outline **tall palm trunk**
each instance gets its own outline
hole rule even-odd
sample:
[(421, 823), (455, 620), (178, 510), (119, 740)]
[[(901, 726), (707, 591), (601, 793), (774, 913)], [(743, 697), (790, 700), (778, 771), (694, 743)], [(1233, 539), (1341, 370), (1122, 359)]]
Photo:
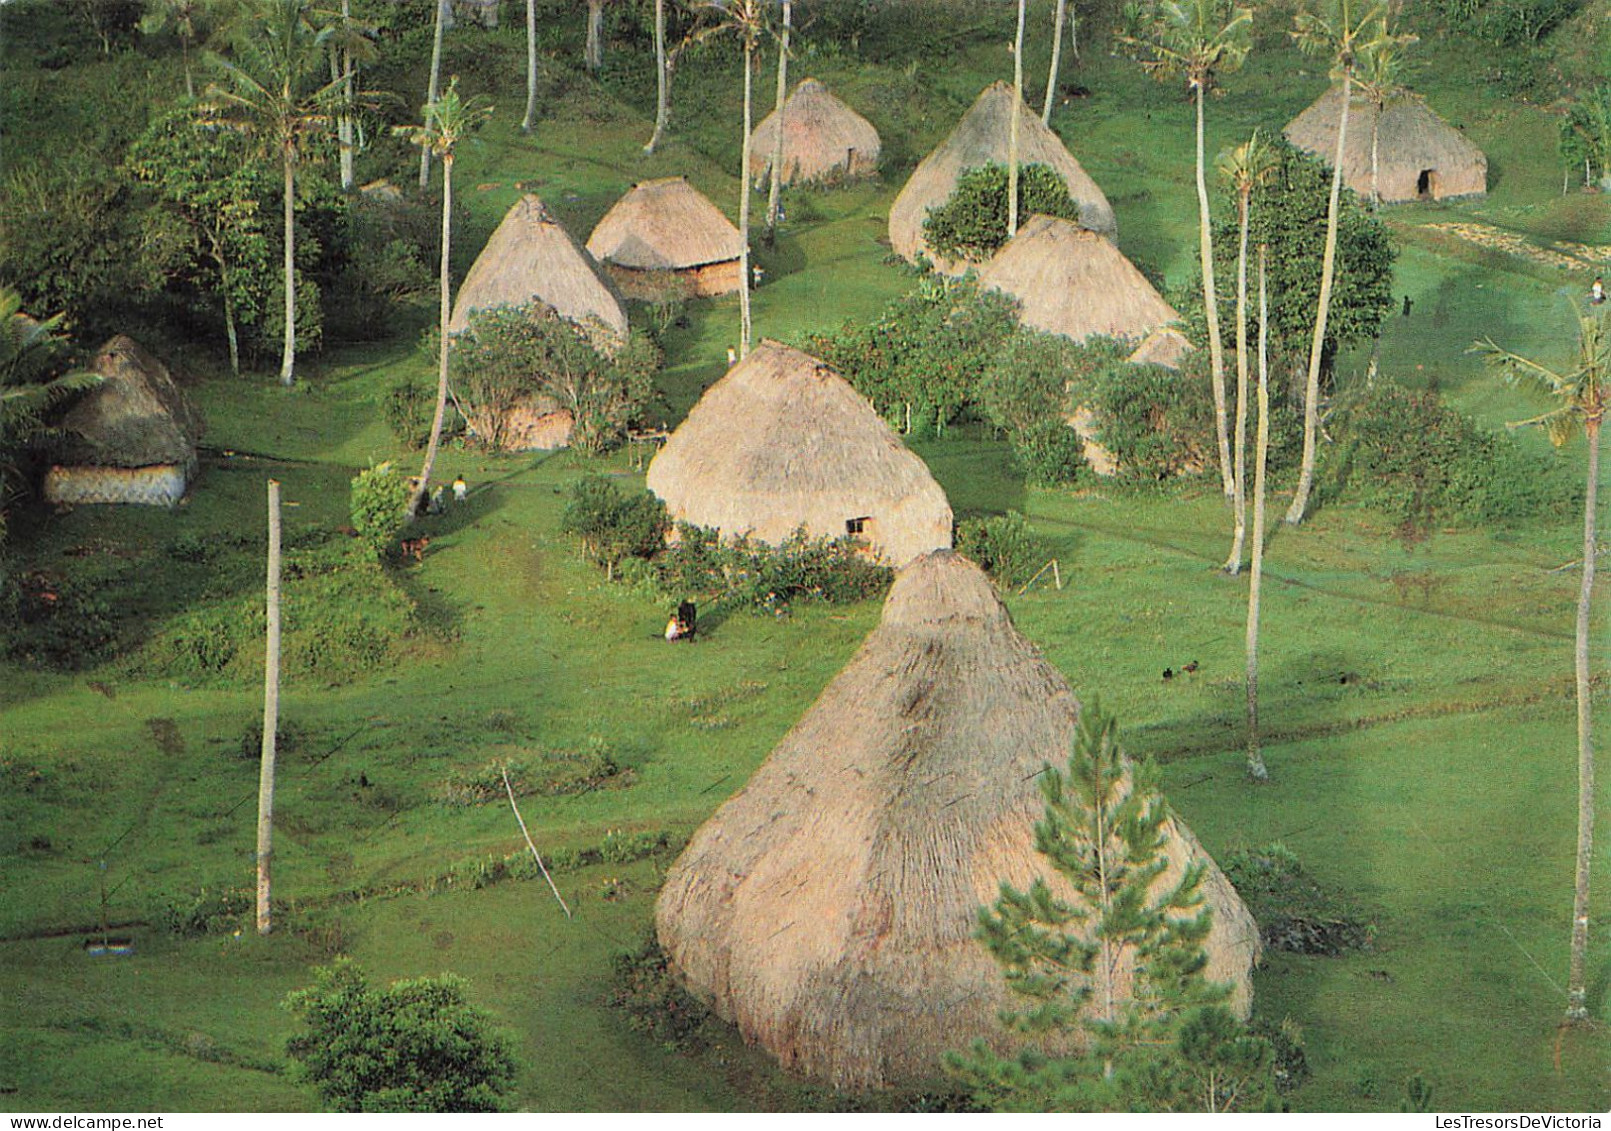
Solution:
[(428, 496), (430, 480), (439, 447), (448, 396), (449, 358), (450, 281), (449, 270), (451, 227), (453, 153), (449, 151), (443, 155), (443, 196), (441, 230), (441, 253), (439, 273), (439, 347), (437, 395), (428, 443), (418, 483), (409, 505), (407, 513), (410, 519), (421, 511), (421, 505)]
[(194, 101), (195, 95), (193, 77), (190, 62), (190, 39), (188, 35), (181, 35), (182, 56), (187, 100)]
[[(536, 0), (527, 0), (526, 10), (527, 66), (527, 101), (521, 128), (522, 132), (528, 134), (534, 130), (536, 121), (537, 97), (537, 74)], [(664, 0), (657, 0), (657, 20), (659, 16), (659, 7)], [(657, 46), (661, 29), (657, 22)]]
[(257, 874), (256, 897), (256, 930), (266, 936), (272, 929), (271, 892), (273, 808), (279, 691), (281, 534), (279, 482), (270, 478), (268, 482), (268, 556), (266, 576), (266, 641), (264, 709), (261, 748), (256, 858)]
[(603, 65), (603, 27), (604, 17), (603, 8), (604, 0), (588, 0), (588, 13), (586, 39), (584, 51), (584, 62), (588, 72), (597, 72)]
[(1256, 781), (1268, 780), (1268, 771), (1262, 756), (1258, 717), (1258, 641), (1265, 530), (1266, 479), (1269, 425), (1268, 367), (1267, 363), (1268, 317), (1266, 274), (1266, 247), (1259, 248), (1259, 308), (1260, 312), (1257, 434), (1255, 444), (1255, 467), (1253, 501), (1253, 540), (1250, 573), (1248, 614), (1246, 632), (1246, 658), (1247, 757), (1249, 776)]
[[(655, 0), (655, 38), (657, 87), (656, 116), (653, 134), (644, 148), (645, 154), (653, 154), (661, 141), (669, 122), (669, 84), (670, 78), (665, 47), (665, 0)], [(534, 4), (536, 0), (527, 0)]]
[(284, 330), (280, 379), (281, 385), (290, 386), (294, 383), (295, 349), (295, 271), (294, 248), (294, 153), (288, 144), (283, 150), (283, 218)]
[(1196, 111), (1196, 185), (1199, 207), (1199, 247), (1210, 356), (1211, 382), (1215, 407), (1216, 435), (1223, 493), (1228, 501), (1236, 497), (1228, 438), (1223, 349), (1219, 320), (1212, 248), (1211, 220), (1205, 170), (1204, 103), (1206, 95), (1207, 80), (1194, 80)]
[[(441, 61), (444, 27), (447, 9), (450, 0), (437, 0), (436, 16), (430, 72), (428, 84), (427, 105), (435, 104), (439, 97)], [(422, 146), (419, 186), (422, 190), (429, 188), (430, 174), (430, 146)]]
[(1020, 118), (1023, 107), (1023, 72), (1022, 61), (1026, 8), (1026, 0), (1019, 0), (1014, 48), (1014, 100), (1009, 128), (1008, 239), (1016, 235), (1019, 221), (1019, 148)]
[(783, 20), (780, 39), (775, 111), (777, 124), (772, 152), (770, 156), (769, 191), (766, 224), (766, 237), (769, 247), (775, 238), (780, 200), (783, 145), (784, 138), (783, 113), (787, 89), (787, 72), (789, 43), (792, 26), (792, 0), (783, 0), (782, 12)]
[(1574, 1023), (1588, 1020), (1586, 981), (1590, 885), (1595, 807), (1593, 737), (1591, 712), (1592, 690), (1590, 663), (1590, 619), (1597, 550), (1597, 494), (1599, 474), (1600, 417), (1597, 409), (1585, 422), (1585, 433), (1589, 448), (1585, 506), (1583, 571), (1576, 621), (1576, 677), (1579, 792), (1576, 865), (1566, 1018)]
[(1333, 286), (1341, 183), (1351, 96), (1351, 71), (1344, 69), (1342, 103), (1327, 217), (1327, 226), (1316, 320), (1308, 364), (1304, 412), (1304, 439), (1299, 485), (1285, 518), (1287, 525), (1298, 525), (1304, 518), (1313, 481), (1315, 464), (1320, 372), (1329, 308)]
[[(338, 119), (339, 166), (342, 189), (349, 192), (355, 188), (354, 157), (354, 124), (353, 120), (354, 76), (353, 55), (350, 46), (343, 46), (342, 51), (342, 109)], [(342, 0), (343, 36), (350, 34), (350, 0)]]
[(1057, 89), (1067, 0), (1057, 0), (1052, 53), (1043, 105), (1042, 120), (1044, 124), (1049, 124)]
[(1372, 126), (1371, 157), (1371, 182), (1370, 203), (1373, 211), (1379, 209), (1381, 202), (1381, 197), (1379, 189), (1379, 127), (1384, 106), (1379, 103), (1376, 107), (1376, 114)]
[(740, 260), (741, 281), (740, 294), (741, 315), (740, 358), (746, 357), (750, 347), (752, 330), (750, 294), (750, 206), (751, 190), (748, 173), (751, 150), (753, 83), (753, 61), (754, 43), (746, 31), (744, 55), (743, 114), (743, 135), (741, 147), (741, 171), (739, 180), (741, 193), (740, 214), (741, 255)]
[(1243, 186), (1238, 193), (1239, 235), (1237, 289), (1237, 395), (1234, 446), (1233, 503), (1234, 525), (1233, 546), (1224, 567), (1225, 571), (1234, 575), (1240, 572), (1245, 543), (1246, 527), (1246, 490), (1245, 457), (1249, 367), (1247, 353), (1247, 261), (1251, 187)]

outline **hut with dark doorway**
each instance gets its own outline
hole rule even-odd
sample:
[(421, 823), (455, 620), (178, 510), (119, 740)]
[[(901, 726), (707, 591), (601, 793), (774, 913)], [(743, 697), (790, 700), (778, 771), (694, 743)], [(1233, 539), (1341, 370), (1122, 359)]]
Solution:
[(628, 298), (659, 302), (669, 297), (706, 297), (737, 292), (741, 282), (741, 240), (738, 230), (715, 205), (680, 176), (643, 182), (632, 187), (601, 219), (587, 241), (586, 250), (605, 266), (613, 281)]
[[(995, 960), (977, 938), (978, 910), (994, 901), (1003, 882), (1023, 890), (1043, 876), (1055, 897), (1075, 904), (1081, 897), (1035, 848), (1034, 826), (1045, 810), (1038, 779), (1045, 765), (1067, 765), (1080, 707), (1064, 677), (1017, 631), (989, 580), (976, 565), (951, 551), (920, 556), (898, 573), (876, 630), (738, 793), (705, 822), (669, 871), (656, 905), (656, 931), (676, 978), (786, 1068), (841, 1089), (924, 1083), (938, 1075), (942, 1054), (981, 1040), (1006, 1055), (1024, 1039), (1000, 1023), (1003, 1009), (1023, 1009)], [(1232, 986), (1231, 1005), (1245, 1016), (1251, 1005), (1250, 971), (1261, 949), (1257, 926), (1233, 888), (1181, 821), (1171, 817), (1160, 891), (1194, 861), (1206, 867), (1201, 891), (1213, 914), (1206, 976)], [(1121, 964), (1108, 984), (1119, 997), (1130, 993), (1131, 969)], [(1043, 1045), (1050, 1054), (1073, 1050), (1084, 1036), (1077, 1031)]]
[(870, 557), (896, 567), (925, 551), (951, 546), (953, 518), (948, 500), (922, 460), (905, 447), (891, 428), (846, 380), (815, 357), (772, 341), (765, 341), (707, 390), (649, 465), (645, 485), (665, 503), (673, 519), (777, 544), (801, 528), (814, 537), (863, 539)]
[(103, 381), (76, 401), (55, 426), (56, 438), (50, 448), (51, 462), (42, 485), (45, 500), (59, 504), (123, 503), (173, 506), (183, 497), (198, 468), (196, 445), (202, 430), (202, 418), (182, 392), (167, 366), (127, 335), (118, 334), (99, 350), (90, 367)]
[[(1479, 196), (1486, 194), (1487, 159), (1479, 148), (1430, 109), (1419, 96), (1403, 90), (1388, 100), (1379, 115), (1375, 102), (1356, 93), (1351, 100), (1342, 171), (1344, 182), (1363, 199), (1370, 200), (1373, 182), (1373, 137), (1376, 156), (1374, 183), (1383, 203)], [(1342, 88), (1335, 85), (1289, 123), (1283, 132), (1291, 142), (1329, 164), (1334, 160), (1342, 105)]]
[(882, 144), (875, 128), (813, 77), (799, 83), (785, 101), (782, 109), (768, 114), (752, 132), (750, 175), (757, 184), (768, 177), (779, 129), (782, 133), (781, 182), (786, 184), (841, 181), (871, 176), (877, 172)]
[(1009, 132), (1015, 101), (1019, 118), (1019, 165), (1045, 164), (1061, 176), (1080, 211), (1081, 226), (1116, 239), (1117, 229), (1113, 209), (1100, 188), (1087, 174), (1061, 139), (1016, 97), (1010, 84), (996, 81), (982, 93), (946, 139), (917, 166), (890, 208), (889, 233), (892, 248), (909, 262), (916, 262), (920, 255), (929, 258), (939, 270), (958, 275), (968, 266), (941, 258), (929, 247), (922, 227), (931, 209), (943, 205), (952, 195), (965, 171), (992, 163), (1007, 164)]

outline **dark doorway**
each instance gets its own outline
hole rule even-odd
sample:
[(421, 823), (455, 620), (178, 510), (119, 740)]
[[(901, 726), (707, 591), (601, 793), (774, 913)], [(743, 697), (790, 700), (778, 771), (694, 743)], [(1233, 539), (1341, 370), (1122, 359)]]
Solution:
[(1417, 198), (1423, 200), (1436, 199), (1438, 190), (1437, 174), (1435, 170), (1428, 169), (1420, 172), (1417, 183)]

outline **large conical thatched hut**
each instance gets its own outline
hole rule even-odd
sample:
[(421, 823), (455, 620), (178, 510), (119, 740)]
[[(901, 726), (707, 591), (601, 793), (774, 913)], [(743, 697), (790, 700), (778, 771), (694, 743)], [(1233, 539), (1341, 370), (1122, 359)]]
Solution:
[(597, 323), (619, 342), (628, 334), (628, 318), (621, 299), (592, 258), (560, 224), (536, 195), (526, 194), (511, 207), (468, 272), (456, 297), (448, 329), (455, 334), (466, 329), (473, 312), (501, 307), (521, 307), (536, 301), (545, 303), (564, 319), (584, 325)]
[(612, 279), (628, 297), (653, 301), (669, 296), (700, 297), (726, 294), (739, 290), (741, 243), (739, 232), (724, 214), (681, 176), (638, 183), (604, 215), (587, 241), (586, 250), (606, 266)]
[(104, 379), (69, 410), (57, 426), (59, 436), (44, 484), (44, 498), (54, 503), (124, 503), (172, 505), (181, 499), (197, 468), (196, 442), (201, 432), (201, 419), (178, 387), (166, 366), (126, 335), (116, 335), (99, 351), (90, 368)]
[[(1343, 181), (1363, 198), (1368, 198), (1372, 187), (1372, 127), (1376, 128), (1377, 184), (1383, 202), (1436, 200), (1486, 194), (1487, 159), (1482, 151), (1431, 110), (1418, 96), (1404, 91), (1388, 101), (1376, 127), (1378, 114), (1374, 102), (1357, 94), (1351, 100), (1343, 166)], [(1342, 88), (1335, 85), (1294, 119), (1283, 131), (1292, 143), (1331, 164), (1335, 156), (1342, 103)]]
[(665, 501), (673, 518), (716, 529), (730, 536), (746, 535), (777, 544), (802, 527), (812, 536), (835, 538), (850, 535), (864, 540), (871, 555), (895, 567), (926, 551), (951, 545), (952, 513), (945, 495), (920, 458), (908, 450), (868, 403), (840, 376), (813, 356), (768, 340), (708, 389), (651, 463), (646, 478), (648, 489)]
[[(1079, 707), (1066, 681), (1015, 628), (982, 570), (948, 550), (922, 556), (899, 573), (877, 629), (748, 782), (700, 828), (668, 874), (655, 910), (658, 939), (687, 988), (787, 1067), (844, 1088), (920, 1082), (939, 1075), (941, 1055), (981, 1038), (1004, 1052), (1014, 1040), (999, 1022), (1000, 1010), (1017, 1008), (996, 961), (975, 938), (978, 908), (995, 901), (1001, 881), (1024, 889), (1040, 874), (1063, 900), (1079, 898), (1033, 847), (1033, 825), (1044, 811), (1036, 777), (1045, 765), (1067, 762)], [(1257, 926), (1223, 874), (1209, 861), (1203, 891), (1214, 912), (1208, 976), (1234, 986), (1234, 1005), (1245, 1014), (1250, 1004), (1249, 972), (1259, 949)], [(1203, 851), (1184, 826), (1172, 820), (1166, 883)], [(1130, 972), (1121, 971), (1114, 988), (1126, 993)]]
[(980, 271), (980, 284), (1006, 293), (1019, 301), (1022, 324), (1079, 341), (1094, 335), (1140, 339), (1179, 316), (1133, 264), (1106, 237), (1059, 218), (1036, 214), (1021, 226), (1016, 236), (1003, 246)]
[(749, 172), (757, 182), (768, 176), (779, 129), (783, 131), (783, 146), (780, 164), (782, 183), (831, 181), (869, 176), (876, 172), (882, 147), (877, 129), (812, 77), (799, 83), (779, 110), (768, 114), (753, 131)]
[(948, 201), (965, 170), (993, 163), (1007, 163), (1011, 115), (1015, 101), (1019, 112), (1020, 165), (1046, 164), (1064, 178), (1071, 195), (1080, 207), (1080, 225), (1115, 238), (1117, 231), (1113, 210), (1103, 193), (1053, 131), (1016, 97), (1010, 84), (998, 81), (986, 89), (943, 143), (920, 162), (890, 208), (889, 231), (892, 248), (906, 260), (915, 262), (920, 254), (928, 256), (940, 269), (959, 273), (965, 266), (940, 260), (928, 246), (922, 229), (929, 210)]

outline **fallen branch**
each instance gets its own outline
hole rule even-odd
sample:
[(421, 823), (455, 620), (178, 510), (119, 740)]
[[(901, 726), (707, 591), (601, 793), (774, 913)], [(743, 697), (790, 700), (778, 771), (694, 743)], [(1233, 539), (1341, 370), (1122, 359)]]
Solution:
[(527, 844), (545, 879), (568, 919), (572, 917), (572, 913), (560, 894), (532, 840), (518, 808), (507, 771), (507, 765), (501, 768), (503, 782), (513, 810)]

